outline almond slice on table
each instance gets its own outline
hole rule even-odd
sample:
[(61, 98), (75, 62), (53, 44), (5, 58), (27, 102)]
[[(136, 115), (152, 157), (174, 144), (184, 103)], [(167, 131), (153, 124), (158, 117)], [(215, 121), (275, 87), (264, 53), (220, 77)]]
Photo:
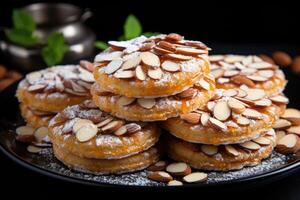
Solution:
[(249, 89), (247, 92), (247, 96), (245, 98), (249, 100), (254, 101), (264, 98), (266, 95), (265, 91), (261, 89)]
[(188, 88), (190, 89), (185, 90), (182, 92), (176, 95), (178, 96), (178, 97), (186, 99), (190, 99), (194, 97), (195, 97), (195, 96), (197, 93), (198, 92), (197, 89), (192, 88)]
[(237, 149), (236, 151), (236, 148), (235, 148), (231, 145), (226, 145), (224, 146), (227, 153), (233, 156), (237, 156), (240, 154)]
[(184, 37), (176, 33), (171, 33), (167, 35), (166, 38), (168, 40), (175, 41), (179, 41), (184, 39)]
[(135, 70), (135, 74), (138, 79), (142, 81), (146, 80), (146, 73), (145, 73), (140, 65), (138, 65)]
[(281, 117), (282, 118), (283, 118), (291, 122), (293, 126), (294, 125), (300, 125), (300, 111), (296, 109), (292, 108), (287, 108), (284, 113)]
[(255, 104), (255, 106), (262, 107), (267, 107), (272, 105), (272, 101), (269, 99), (262, 99), (258, 100), (254, 102)]
[(40, 143), (41, 142), (43, 142), (48, 135), (49, 131), (47, 127), (40, 127), (36, 129), (34, 133), (34, 138), (35, 136), (36, 141)]
[(250, 124), (250, 120), (247, 118), (240, 116), (236, 119), (236, 121), (237, 123), (242, 126), (245, 126)]
[(96, 62), (110, 61), (120, 58), (123, 54), (123, 52), (121, 51), (113, 51), (115, 52), (101, 53), (97, 55), (96, 56), (94, 60)]
[(269, 79), (270, 78), (274, 76), (275, 74), (273, 70), (260, 70), (256, 73), (261, 76)]
[(218, 147), (213, 145), (208, 145), (202, 144), (200, 148), (202, 152), (209, 156), (210, 156), (214, 155), (218, 153)]
[(238, 93), (238, 91), (234, 89), (227, 89), (229, 90), (225, 90), (222, 95), (224, 96), (231, 97), (236, 96)]
[(130, 124), (126, 124), (125, 126), (127, 130), (128, 133), (134, 133), (140, 131), (141, 131), (142, 128), (141, 125), (139, 125), (135, 123), (128, 123)]
[(210, 62), (216, 62), (220, 61), (224, 59), (224, 56), (222, 55), (210, 55), (209, 58)]
[(205, 126), (206, 126), (210, 117), (208, 113), (203, 113), (201, 116), (200, 120), (202, 125)]
[(125, 134), (126, 132), (127, 134), (127, 130), (126, 126), (122, 126), (115, 131), (114, 132), (115, 135), (120, 136)]
[(167, 166), (166, 169), (167, 172), (174, 176), (185, 176), (191, 173), (192, 172), (191, 167), (186, 164), (187, 163), (181, 162), (177, 162), (179, 163), (172, 163)]
[(35, 145), (29, 145), (27, 148), (27, 150), (28, 152), (36, 154), (42, 151), (42, 148), (34, 146)]
[(285, 119), (278, 119), (273, 126), (274, 129), (285, 129), (289, 128), (292, 124), (291, 122)]
[(21, 136), (30, 135), (34, 135), (35, 129), (29, 126), (21, 126), (17, 128), (16, 127), (16, 131), (17, 135), (23, 135)]
[(244, 104), (241, 102), (237, 100), (230, 98), (232, 99), (229, 99), (227, 103), (228, 103), (229, 108), (235, 113), (239, 114), (245, 111), (246, 108)]
[(202, 54), (206, 54), (207, 52), (207, 50), (199, 49), (192, 48), (186, 47), (177, 47), (176, 49), (176, 53), (186, 55), (190, 55), (192, 56)]
[(152, 171), (160, 171), (165, 170), (167, 166), (167, 162), (165, 161), (159, 161), (154, 164), (148, 167), (147, 170)]
[(276, 147), (276, 151), (278, 151), (280, 153), (285, 154), (296, 153), (300, 148), (300, 140), (298, 136), (294, 134), (288, 134), (284, 136), (279, 140), (278, 141)]
[(122, 106), (126, 106), (129, 105), (135, 101), (135, 98), (131, 97), (121, 96), (117, 101), (118, 104)]
[(180, 65), (177, 63), (167, 60), (163, 62), (161, 66), (165, 71), (172, 72), (180, 71)]
[(106, 74), (111, 74), (115, 72), (122, 66), (123, 62), (123, 60), (121, 59), (116, 59), (114, 60), (113, 60), (106, 66), (102, 68)]
[(147, 73), (149, 77), (155, 80), (158, 80), (162, 78), (163, 73), (161, 69), (159, 68), (155, 68), (157, 69), (148, 69), (148, 72)]
[(240, 146), (249, 150), (259, 150), (260, 149), (260, 145), (256, 143), (251, 141), (246, 141), (248, 142), (241, 143), (239, 144)]
[(278, 96), (274, 96), (270, 97), (270, 100), (275, 103), (282, 104), (288, 104), (289, 100), (287, 97), (280, 95), (276, 95)]
[(251, 80), (245, 76), (243, 75), (237, 75), (230, 78), (230, 80), (234, 83), (239, 85), (244, 84), (250, 87), (255, 87), (255, 83)]
[(211, 73), (211, 75), (217, 79), (223, 76), (225, 72), (225, 70), (223, 69), (215, 69), (217, 70), (212, 70)]
[(117, 70), (119, 71), (115, 72), (113, 76), (116, 78), (123, 79), (133, 78), (135, 75), (135, 71), (131, 70), (124, 70), (126, 71), (122, 70)]
[(206, 173), (199, 172), (195, 172), (193, 173), (192, 173), (183, 177), (183, 180), (188, 183), (196, 183), (203, 182), (207, 180), (208, 176)]
[(249, 108), (246, 108), (244, 112), (242, 112), (242, 115), (247, 118), (252, 119), (262, 119), (263, 115), (257, 111)]
[(172, 52), (175, 52), (176, 48), (177, 47), (173, 44), (166, 41), (161, 41), (157, 43), (158, 47), (165, 49)]
[(191, 124), (198, 124), (200, 120), (200, 116), (202, 116), (198, 113), (190, 113), (186, 114), (181, 114), (180, 117), (181, 119)]
[(94, 123), (90, 120), (86, 119), (80, 119), (76, 120), (76, 121), (73, 126), (72, 130), (75, 134), (82, 126), (93, 124)]
[(287, 132), (288, 133), (292, 133), (298, 135), (300, 135), (300, 125), (296, 126), (292, 126), (290, 127), (286, 130)]
[(227, 126), (222, 122), (212, 117), (211, 116), (208, 120), (208, 123), (215, 128), (223, 131), (227, 130)]
[(36, 85), (32, 85), (27, 88), (27, 91), (32, 92), (38, 92), (43, 91), (44, 88), (45, 90), (46, 86), (47, 85), (37, 84)]
[(155, 106), (156, 102), (154, 98), (139, 98), (138, 97), (137, 102), (141, 107), (148, 109), (150, 109)]
[(219, 103), (218, 101), (214, 107), (213, 112), (213, 116), (217, 119), (221, 121), (226, 121), (231, 115), (231, 111), (230, 107), (229, 107), (227, 102), (223, 101), (219, 101)]
[(208, 91), (210, 90), (210, 84), (202, 78), (202, 80), (201, 78), (198, 82), (197, 81), (195, 85), (198, 86), (199, 86), (204, 89)]
[(247, 75), (247, 79), (248, 78), (254, 81), (259, 82), (263, 82), (268, 80), (268, 78), (262, 76), (256, 75)]
[(171, 53), (170, 54), (166, 54), (166, 57), (172, 59), (182, 61), (187, 61), (193, 59), (191, 58), (193, 57), (184, 55)]
[(101, 122), (100, 122), (96, 125), (99, 129), (100, 128), (106, 125), (112, 121), (113, 119), (114, 118), (110, 117), (106, 119)]
[(159, 67), (160, 65), (160, 60), (158, 56), (150, 52), (141, 52), (140, 55), (141, 60), (145, 65), (153, 67)]
[(184, 184), (180, 181), (176, 180), (173, 180), (168, 182), (168, 186), (181, 186)]
[(148, 176), (148, 178), (155, 181), (164, 182), (168, 182), (172, 180), (173, 180), (173, 178), (169, 173), (162, 171), (153, 171), (155, 172), (150, 172)]
[(86, 142), (90, 140), (96, 136), (98, 131), (98, 127), (96, 125), (92, 124), (87, 124), (82, 126), (80, 126), (82, 127), (78, 129), (75, 134), (76, 134), (76, 137), (79, 142)]
[(272, 142), (268, 139), (264, 137), (259, 137), (255, 139), (252, 140), (255, 142), (259, 144), (260, 145), (264, 145), (262, 146), (266, 145), (270, 145), (271, 143)]
[(276, 131), (276, 143), (278, 143), (278, 141), (286, 135), (286, 132), (284, 131), (278, 130), (280, 131)]
[(141, 60), (140, 56), (136, 56), (134, 57), (129, 59), (124, 62), (121, 68), (124, 70), (126, 70), (134, 68), (140, 64)]
[(102, 127), (101, 130), (102, 132), (111, 133), (119, 129), (124, 123), (124, 122), (120, 120), (115, 120), (117, 121), (113, 121)]

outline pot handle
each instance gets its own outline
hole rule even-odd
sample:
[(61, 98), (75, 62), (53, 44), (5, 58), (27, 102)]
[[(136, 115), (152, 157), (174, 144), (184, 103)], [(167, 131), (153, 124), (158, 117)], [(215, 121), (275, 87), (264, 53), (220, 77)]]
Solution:
[(81, 21), (84, 22), (88, 19), (93, 16), (93, 14), (91, 10), (87, 8), (86, 8), (80, 18)]

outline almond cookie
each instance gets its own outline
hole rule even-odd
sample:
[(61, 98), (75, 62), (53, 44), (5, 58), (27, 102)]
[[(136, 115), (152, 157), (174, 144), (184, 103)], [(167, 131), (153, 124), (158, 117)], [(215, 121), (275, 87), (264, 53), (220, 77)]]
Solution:
[(85, 100), (90, 98), (90, 88), (94, 80), (92, 73), (83, 67), (76, 65), (67, 65), (65, 66), (58, 66), (49, 68), (39, 71), (34, 72), (27, 74), (25, 79), (21, 81), (19, 85), (17, 90), (16, 95), (19, 101), (37, 110), (43, 111), (54, 112), (58, 112), (70, 105), (78, 104)]
[(56, 158), (70, 168), (74, 170), (86, 173), (90, 173), (99, 175), (100, 174), (119, 174), (132, 172), (144, 169), (158, 161), (160, 156), (159, 148), (155, 146), (143, 152), (119, 159), (103, 159), (83, 158), (66, 151), (64, 147), (59, 147), (56, 145), (54, 145), (53, 148)]
[(213, 55), (209, 57), (211, 64), (211, 73), (216, 79), (217, 88), (232, 89), (244, 84), (251, 88), (259, 88), (264, 90), (269, 95), (278, 93), (282, 92), (287, 82), (283, 73), (276, 65), (264, 61), (257, 56), (225, 55)]
[(254, 89), (244, 86), (239, 88), (226, 90), (217, 88), (215, 96), (212, 100), (207, 103), (206, 107), (194, 111), (188, 114), (184, 114), (176, 118), (171, 118), (164, 122), (162, 122), (162, 126), (172, 134), (177, 137), (189, 142), (198, 143), (218, 145), (220, 144), (237, 143), (243, 142), (259, 136), (261, 131), (271, 128), (280, 115), (284, 111), (285, 107), (288, 102), (287, 98), (280, 94), (270, 97), (261, 89)]
[(168, 35), (159, 35), (148, 38), (143, 36), (127, 41), (118, 42), (114, 41), (109, 42), (110, 47), (105, 51), (97, 55), (94, 60), (95, 64), (94, 76), (96, 80), (102, 87), (105, 91), (129, 97), (158, 97), (174, 95), (183, 91), (193, 86), (198, 79), (203, 75), (207, 75), (209, 72), (208, 47), (201, 42), (185, 40), (183, 37), (177, 34), (170, 34)]
[(243, 143), (238, 144), (222, 145), (217, 146), (202, 144), (195, 144), (183, 141), (172, 136), (169, 137), (167, 141), (167, 150), (168, 156), (177, 161), (184, 162), (197, 169), (208, 170), (224, 171), (241, 169), (246, 166), (251, 166), (259, 164), (261, 160), (267, 158), (272, 152), (276, 142), (276, 137), (273, 129), (270, 129), (262, 136), (254, 139)]
[(158, 121), (165, 120), (171, 117), (176, 117), (181, 114), (188, 113), (200, 107), (203, 107), (210, 99), (214, 94), (215, 87), (214, 78), (209, 76), (205, 76), (198, 81), (194, 86), (176, 95), (166, 97), (154, 98), (139, 98), (127, 97), (114, 94), (104, 91), (98, 83), (95, 83), (92, 87), (91, 92), (93, 100), (98, 107), (102, 110), (120, 118), (133, 121)]
[(160, 134), (160, 130), (155, 124), (135, 122), (127, 122), (112, 116), (98, 109), (98, 108), (92, 101), (88, 100), (81, 104), (68, 107), (58, 114), (50, 121), (49, 128), (50, 131), (49, 136), (53, 144), (59, 147), (64, 147), (65, 150), (79, 157), (101, 159), (118, 159), (139, 153), (148, 149), (154, 145), (158, 141)]

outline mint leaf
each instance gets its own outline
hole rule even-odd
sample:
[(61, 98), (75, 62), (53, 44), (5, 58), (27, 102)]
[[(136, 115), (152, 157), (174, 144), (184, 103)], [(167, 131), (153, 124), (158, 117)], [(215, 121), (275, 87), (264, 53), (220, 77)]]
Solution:
[(140, 36), (142, 32), (142, 27), (139, 21), (135, 16), (131, 14), (127, 18), (124, 25), (124, 35), (126, 40), (127, 40)]
[(144, 32), (143, 35), (147, 37), (155, 36), (161, 34), (158, 32)]
[(9, 40), (14, 43), (24, 46), (32, 46), (38, 43), (39, 43), (39, 38), (38, 38), (31, 33), (17, 29), (13, 29), (11, 30), (6, 30), (5, 33)]
[(13, 13), (12, 17), (14, 29), (16, 29), (29, 32), (29, 33), (33, 33), (33, 30), (34, 32), (36, 28), (36, 24), (33, 18), (27, 11), (23, 10), (16, 9), (12, 11), (14, 12)]
[(42, 55), (43, 59), (47, 65), (47, 66), (51, 66), (55, 65), (59, 63), (63, 60), (65, 54), (68, 50), (69, 49), (65, 42), (65, 40), (63, 34), (61, 33), (53, 32), (48, 38), (47, 44), (42, 50)]
[(108, 48), (108, 44), (106, 42), (100, 41), (96, 41), (95, 43), (95, 47), (99, 49), (104, 50)]

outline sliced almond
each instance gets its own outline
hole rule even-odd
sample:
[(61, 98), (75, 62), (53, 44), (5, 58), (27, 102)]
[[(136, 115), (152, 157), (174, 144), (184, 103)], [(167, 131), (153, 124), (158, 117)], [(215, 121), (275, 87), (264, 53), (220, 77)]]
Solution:
[(139, 50), (142, 51), (148, 51), (155, 47), (155, 42), (146, 42), (148, 43), (144, 43)]
[(180, 35), (176, 33), (171, 33), (167, 35), (166, 38), (168, 40), (174, 41), (178, 41), (183, 40), (183, 36)]
[(252, 119), (262, 119), (263, 115), (259, 112), (255, 110), (248, 108), (247, 107), (243, 113), (242, 111), (242, 115), (247, 118)]
[(188, 183), (196, 183), (203, 182), (207, 180), (208, 176), (206, 173), (199, 172), (196, 172), (192, 173), (184, 177), (183, 178), (184, 181)]
[(268, 80), (268, 78), (262, 76), (256, 75), (247, 75), (247, 79), (248, 78), (254, 81), (259, 82), (263, 82)]
[(95, 67), (94, 64), (86, 60), (80, 60), (80, 66), (85, 69), (89, 71), (89, 72), (93, 72)]
[(184, 184), (180, 181), (176, 180), (173, 180), (168, 182), (168, 186), (181, 186)]
[(255, 83), (251, 80), (245, 76), (243, 75), (238, 75), (231, 77), (231, 81), (234, 82), (234, 83), (239, 85), (244, 84), (250, 87), (254, 87), (255, 85)]
[(43, 91), (44, 88), (46, 88), (46, 85), (38, 84), (34, 85), (32, 85), (27, 88), (28, 91), (31, 92), (38, 92)]
[(122, 126), (115, 131), (114, 132), (115, 135), (120, 136), (125, 134), (126, 132), (127, 134), (127, 130), (126, 126)]
[(26, 80), (31, 84), (33, 84), (38, 81), (42, 78), (42, 74), (41, 73), (37, 71), (38, 72), (32, 72), (26, 75)]
[(90, 120), (86, 119), (78, 119), (74, 124), (72, 130), (75, 134), (81, 127), (82, 127), (86, 125), (89, 125), (94, 123)]
[(200, 116), (202, 116), (198, 113), (190, 113), (186, 114), (181, 114), (180, 117), (181, 119), (191, 124), (198, 124), (200, 120)]
[(290, 121), (293, 125), (300, 125), (300, 111), (296, 109), (292, 108), (287, 108), (289, 109), (286, 109), (284, 113), (281, 117), (285, 119)]
[(210, 90), (210, 84), (206, 81), (203, 79), (201, 79), (194, 85), (199, 86), (204, 89), (208, 91)]
[(135, 123), (128, 123), (130, 124), (126, 124), (125, 126), (127, 130), (128, 133), (133, 133), (137, 132), (141, 130), (141, 126)]
[(31, 145), (30, 144), (27, 148), (27, 150), (28, 152), (36, 154), (42, 151), (42, 148)]
[(218, 101), (214, 107), (213, 114), (215, 118), (221, 121), (225, 121), (229, 118), (231, 114), (231, 110), (227, 103), (228, 102), (223, 101), (219, 101), (219, 103)]
[(229, 70), (225, 71), (223, 76), (226, 77), (231, 77), (239, 74), (239, 71), (235, 70)]
[(291, 122), (285, 119), (278, 119), (273, 126), (274, 129), (285, 129), (289, 128), (292, 124)]
[(207, 102), (207, 105), (206, 106), (209, 111), (213, 112), (214, 108), (216, 104), (215, 101), (211, 101)]
[(235, 148), (231, 145), (226, 145), (224, 146), (227, 153), (233, 156), (239, 156), (240, 152), (239, 154), (238, 150), (235, 149), (237, 148)]
[(257, 71), (257, 69), (251, 68), (245, 68), (241, 70), (241, 74), (244, 75), (252, 75), (256, 73)]
[(206, 126), (210, 117), (208, 113), (203, 113), (201, 116), (200, 120), (202, 125), (205, 126)]
[(180, 65), (178, 63), (167, 60), (163, 62), (161, 66), (165, 71), (172, 72), (180, 71)]
[(258, 100), (254, 102), (255, 104), (255, 106), (262, 107), (267, 107), (272, 105), (272, 101), (268, 99), (262, 99)]
[(157, 45), (162, 48), (172, 52), (174, 52), (176, 49), (175, 45), (171, 43), (164, 41), (160, 41)]
[(16, 131), (17, 135), (27, 136), (30, 135), (28, 136), (34, 135), (35, 129), (29, 126), (21, 126), (17, 128)]
[(118, 104), (122, 106), (126, 106), (129, 105), (135, 101), (135, 98), (123, 96), (121, 96), (117, 101)]
[(211, 117), (208, 119), (208, 123), (214, 127), (215, 128), (223, 131), (226, 130), (227, 130), (227, 126), (222, 122), (212, 117)]
[(265, 62), (255, 62), (257, 63), (252, 63), (248, 65), (248, 67), (258, 69), (268, 69), (273, 68), (273, 65), (269, 63)]
[(242, 64), (246, 66), (247, 66), (253, 62), (253, 57), (251, 56), (247, 56), (242, 60)]
[(271, 143), (271, 141), (265, 137), (259, 137), (255, 139), (252, 140), (255, 142), (259, 144), (260, 145), (264, 145), (262, 146), (266, 145), (270, 145)]
[(87, 124), (83, 126), (76, 131), (76, 137), (79, 142), (86, 142), (90, 140), (96, 136), (98, 131), (98, 127), (96, 125), (92, 124)]
[(36, 141), (40, 143), (41, 142), (45, 141), (45, 139), (48, 135), (49, 131), (47, 127), (39, 127), (39, 128), (35, 130), (34, 134)]
[(222, 55), (210, 55), (209, 58), (210, 62), (216, 62), (220, 61), (224, 59), (224, 56)]
[(159, 68), (155, 68), (157, 69), (149, 69), (147, 73), (150, 78), (157, 80), (161, 79), (163, 74), (162, 70)]
[(165, 170), (167, 166), (167, 162), (165, 161), (159, 161), (147, 168), (149, 171), (160, 171)]
[(111, 74), (115, 72), (122, 66), (123, 62), (123, 60), (121, 59), (114, 59), (116, 60), (112, 60), (108, 65), (103, 68), (104, 72), (107, 74)]
[(289, 99), (284, 96), (280, 95), (276, 95), (278, 96), (274, 96), (270, 97), (270, 100), (275, 103), (282, 104), (288, 104), (289, 100)]
[(179, 163), (172, 163), (167, 166), (166, 169), (167, 172), (174, 176), (181, 176), (179, 177), (185, 176), (191, 173), (192, 171), (190, 167), (186, 163), (182, 162), (177, 162)]
[(300, 141), (298, 136), (294, 134), (287, 134), (279, 140), (276, 147), (276, 151), (281, 152), (279, 153), (285, 154), (296, 153), (300, 148)]
[(123, 79), (133, 78), (135, 75), (135, 71), (129, 70), (124, 70), (126, 71), (121, 70), (117, 70), (119, 71), (115, 72), (113, 76), (116, 78)]
[(115, 52), (101, 53), (97, 55), (96, 56), (94, 61), (96, 62), (111, 61), (117, 59), (121, 57), (123, 53), (122, 51), (113, 51)]
[(137, 102), (141, 107), (148, 109), (150, 109), (155, 106), (156, 102), (154, 98), (139, 98), (138, 97)]
[(286, 135), (286, 132), (284, 131), (278, 130), (280, 131), (276, 131), (276, 143), (278, 143), (278, 141)]
[(260, 149), (260, 145), (251, 141), (246, 141), (248, 142), (241, 143), (239, 144), (240, 146), (249, 150), (259, 150)]
[(293, 126), (289, 127), (286, 131), (288, 132), (286, 133), (291, 133), (295, 134), (300, 135), (300, 125), (296, 126)]
[(115, 121), (109, 122), (109, 123), (101, 128), (101, 131), (108, 133), (111, 133), (117, 130), (122, 126), (124, 122), (119, 120), (117, 120)]
[(135, 70), (135, 74), (138, 79), (142, 81), (146, 80), (146, 75), (141, 66), (139, 65), (138, 65)]
[(81, 93), (85, 93), (86, 91), (86, 89), (80, 85), (75, 82), (70, 80), (71, 85), (73, 90), (76, 92)]
[(139, 65), (141, 61), (141, 60), (140, 56), (136, 56), (134, 57), (129, 59), (124, 62), (121, 68), (124, 70), (132, 69)]
[(176, 95), (179, 97), (185, 99), (190, 99), (194, 97), (195, 97), (195, 96), (197, 93), (198, 92), (197, 89), (192, 88), (188, 88), (190, 89), (185, 90), (182, 92)]
[(245, 126), (250, 124), (250, 120), (247, 118), (240, 116), (236, 119), (236, 121), (237, 123), (242, 126)]
[(161, 171), (153, 171), (155, 172), (150, 172), (148, 176), (148, 178), (155, 181), (164, 182), (168, 182), (174, 179), (172, 177), (169, 173)]
[(211, 73), (211, 75), (215, 77), (217, 79), (218, 79), (224, 75), (225, 71), (224, 69), (215, 69), (217, 70), (212, 70)]
[(274, 76), (275, 74), (273, 70), (260, 70), (256, 73), (261, 76), (269, 79), (270, 78)]
[(246, 99), (254, 101), (264, 98), (266, 95), (265, 91), (261, 89), (249, 89), (247, 92), (247, 96), (245, 97)]
[(100, 122), (96, 125), (99, 129), (100, 128), (106, 125), (112, 121), (113, 119), (114, 118), (110, 117), (106, 119), (101, 122)]
[(235, 113), (239, 114), (245, 111), (246, 108), (244, 104), (241, 102), (237, 100), (231, 99), (229, 99), (227, 103), (228, 103), (229, 108)]
[(160, 65), (160, 60), (158, 56), (150, 52), (141, 52), (140, 55), (141, 60), (145, 65), (153, 67), (159, 67)]
[(206, 54), (207, 52), (207, 50), (199, 49), (192, 48), (186, 47), (179, 47), (177, 48), (176, 49), (176, 53), (185, 55), (189, 55), (193, 56), (201, 54)]
[(81, 73), (77, 76), (82, 80), (86, 82), (90, 82), (91, 83), (95, 81), (93, 74), (85, 70), (87, 72)]
[(229, 55), (225, 57), (224, 60), (225, 62), (230, 63), (241, 62), (244, 58), (244, 56), (236, 55)]
[(229, 90), (225, 90), (222, 95), (224, 96), (231, 97), (236, 96), (238, 93), (238, 91), (234, 89), (227, 89)]
[(217, 154), (218, 152), (218, 147), (213, 145), (208, 145), (203, 144), (200, 148), (201, 148), (201, 151), (207, 155), (211, 156)]
[(158, 55), (163, 55), (173, 53), (173, 52), (163, 48), (161, 48), (157, 46), (156, 45), (153, 49), (155, 53), (160, 54)]
[(187, 61), (192, 59), (192, 57), (190, 56), (183, 55), (179, 54), (175, 54), (171, 53), (170, 54), (166, 54), (166, 57), (172, 59), (182, 61)]
[(247, 92), (241, 89), (236, 89), (238, 92), (237, 97), (239, 97), (243, 98), (243, 97), (247, 96)]

